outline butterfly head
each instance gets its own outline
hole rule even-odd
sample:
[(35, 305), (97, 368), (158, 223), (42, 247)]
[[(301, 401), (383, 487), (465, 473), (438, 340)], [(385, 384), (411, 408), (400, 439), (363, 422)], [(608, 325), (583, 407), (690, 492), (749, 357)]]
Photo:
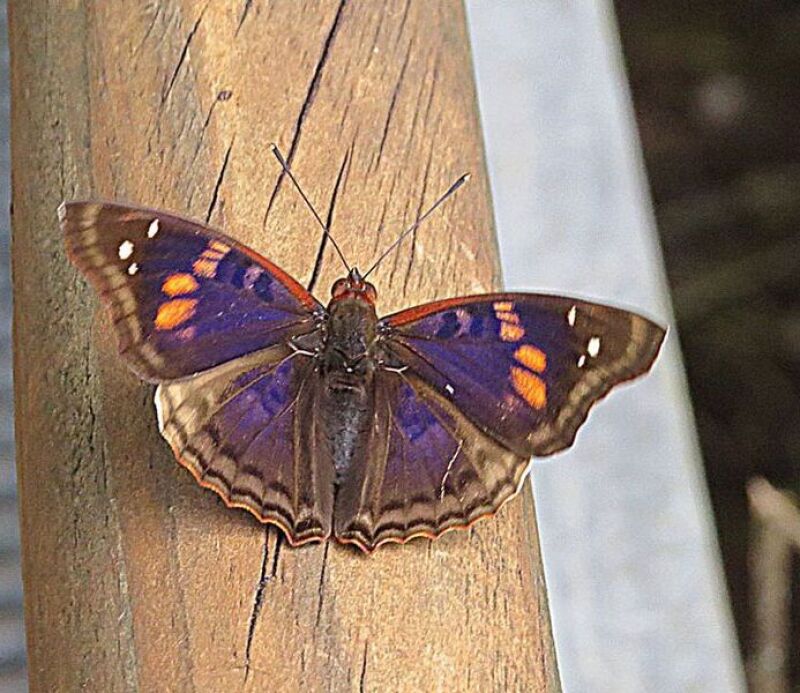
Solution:
[(377, 297), (377, 292), (374, 285), (364, 280), (357, 268), (352, 268), (346, 277), (341, 278), (334, 283), (331, 291), (332, 295), (332, 302), (338, 301), (347, 298), (353, 298), (364, 301), (371, 305), (374, 305)]

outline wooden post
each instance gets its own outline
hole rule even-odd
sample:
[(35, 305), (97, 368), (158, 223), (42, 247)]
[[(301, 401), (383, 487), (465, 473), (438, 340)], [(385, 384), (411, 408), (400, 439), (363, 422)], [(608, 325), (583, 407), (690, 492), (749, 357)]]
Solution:
[(527, 489), (494, 519), (438, 540), (382, 549), (371, 558), (331, 543), (293, 550), (242, 512), (230, 511), (180, 469), (157, 433), (151, 387), (137, 381), (118, 359), (106, 316), (85, 283), (67, 262), (55, 215), (61, 199), (100, 197), (140, 203), (204, 219), (249, 244), (313, 287), (323, 301), (341, 269), (329, 248), (321, 248), (320, 232), (271, 158), (266, 145), (276, 140), (348, 255), (362, 266), (462, 172), (473, 171), (473, 182), (376, 274), (382, 312), (440, 297), (497, 288), (499, 272), (463, 9), (459, 2), (301, 2), (163, 0), (159, 3), (10, 1), (17, 437), (31, 691), (418, 690), (559, 690), (531, 497)]

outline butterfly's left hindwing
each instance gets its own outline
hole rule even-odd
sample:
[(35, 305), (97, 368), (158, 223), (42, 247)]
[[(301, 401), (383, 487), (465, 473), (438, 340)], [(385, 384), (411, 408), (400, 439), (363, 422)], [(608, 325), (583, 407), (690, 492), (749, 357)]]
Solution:
[(73, 202), (61, 206), (59, 213), (70, 258), (94, 286), (110, 309), (122, 355), (140, 377), (155, 382), (185, 377), (316, 329), (315, 312), (323, 309), (305, 289), (282, 270), (248, 248), (206, 226), (161, 212), (108, 203)]
[(665, 330), (642, 316), (624, 310), (564, 297), (509, 293), (445, 300), (404, 311), (382, 320), (385, 347), (390, 362), (405, 367), (454, 404), (480, 430), (520, 456), (549, 455), (570, 446), (593, 404), (618, 384), (644, 374), (652, 365), (664, 338)]
[(317, 414), (320, 392), (319, 376), (312, 359), (283, 345), (277, 345), (226, 363), (187, 379), (163, 383), (157, 388), (156, 399), (160, 428), (179, 462), (188, 469), (200, 484), (217, 492), (228, 506), (245, 508), (262, 521), (279, 526), (293, 545), (323, 540), (330, 535), (334, 490), (333, 469)]

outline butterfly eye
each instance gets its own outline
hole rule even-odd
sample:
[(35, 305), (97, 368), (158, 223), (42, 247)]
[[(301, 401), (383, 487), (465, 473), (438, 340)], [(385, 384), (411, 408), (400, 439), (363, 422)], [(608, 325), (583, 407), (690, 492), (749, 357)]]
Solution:
[(332, 286), (331, 293), (333, 298), (339, 298), (349, 291), (350, 289), (349, 281), (345, 278), (341, 278), (336, 281)]
[(377, 298), (377, 292), (375, 287), (370, 283), (366, 282), (364, 285), (364, 293), (367, 299), (370, 303), (374, 303)]

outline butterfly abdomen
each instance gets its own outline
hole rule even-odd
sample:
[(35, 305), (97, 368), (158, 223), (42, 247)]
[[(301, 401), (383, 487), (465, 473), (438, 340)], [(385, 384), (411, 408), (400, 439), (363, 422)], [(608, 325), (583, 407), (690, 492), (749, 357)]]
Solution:
[(377, 328), (377, 318), (374, 307), (367, 302), (354, 297), (331, 302), (327, 326), (327, 334), (320, 359), (324, 385), (324, 425), (330, 453), (336, 470), (337, 481), (341, 479), (350, 467), (353, 457), (368, 435), (373, 407), (373, 379), (375, 367), (375, 360), (372, 350)]

